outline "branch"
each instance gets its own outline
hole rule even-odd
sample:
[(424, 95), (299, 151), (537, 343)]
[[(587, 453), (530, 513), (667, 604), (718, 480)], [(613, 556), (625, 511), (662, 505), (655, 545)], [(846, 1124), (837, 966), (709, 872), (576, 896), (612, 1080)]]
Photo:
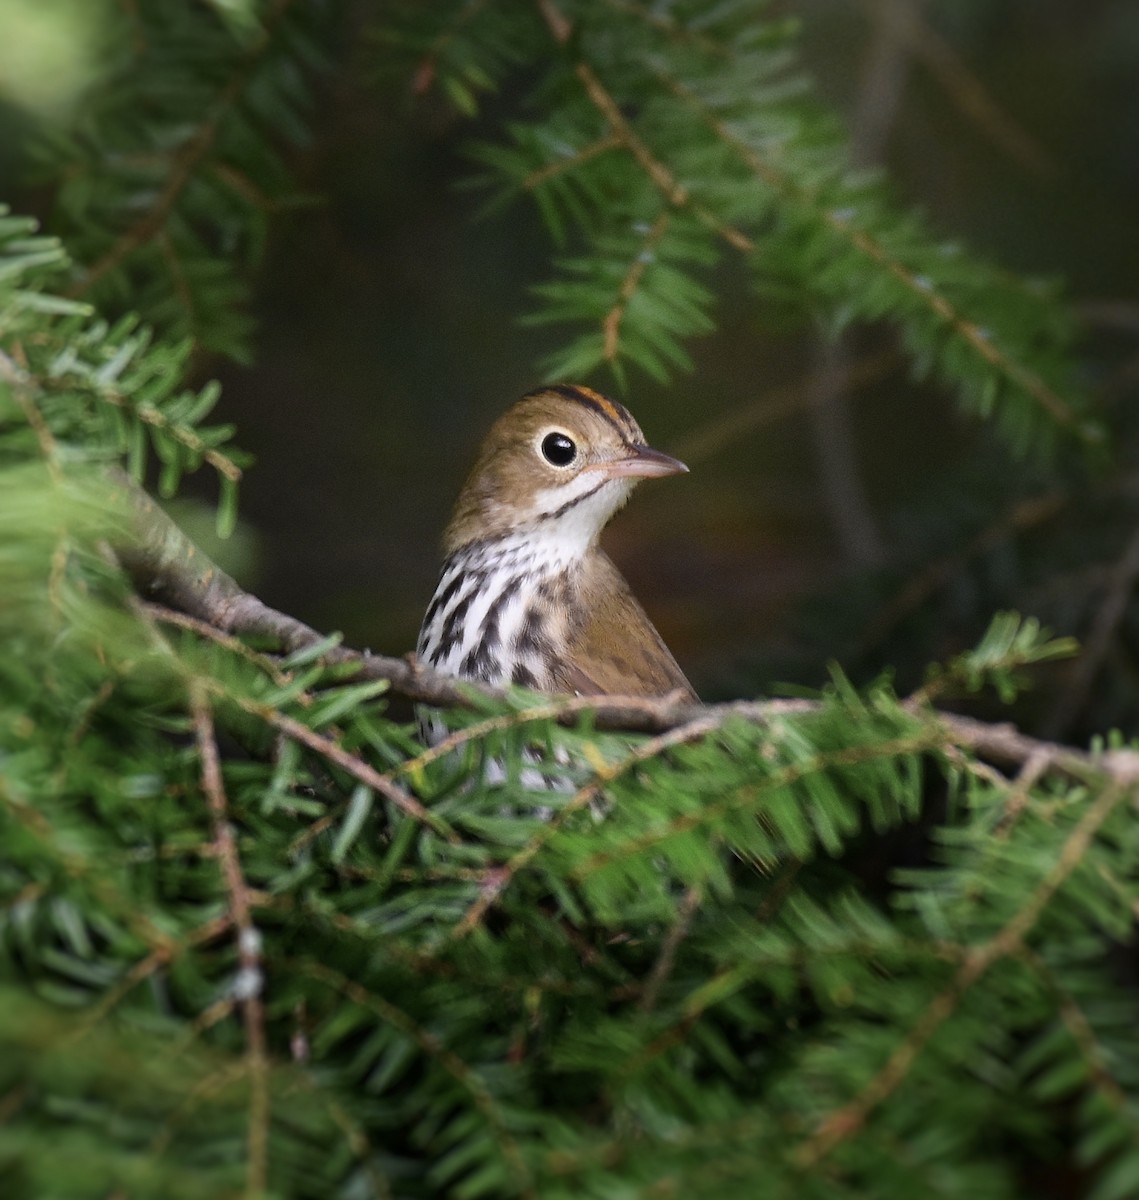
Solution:
[(671, 214), (667, 208), (659, 215), (645, 235), (642, 247), (623, 279), (615, 302), (603, 320), (603, 351), (606, 362), (612, 363), (618, 358), (619, 350), (620, 328), (629, 304), (636, 293), (643, 276), (670, 224)]
[(1093, 684), (1110, 650), (1139, 580), (1139, 527), (1133, 533), (1111, 573), (1106, 593), (1089, 631), (1083, 653), (1076, 661), (1068, 686), (1061, 692), (1045, 724), (1045, 728), (1053, 737), (1062, 735), (1081, 711), (1089, 698)]
[(1130, 796), (1139, 780), (1139, 770), (1133, 763), (1126, 774), (1122, 774), (1093, 801), (1067, 838), (1056, 861), (1024, 904), (994, 936), (971, 951), (946, 988), (935, 996), (878, 1073), (865, 1086), (853, 1101), (832, 1112), (795, 1151), (796, 1160), (806, 1169), (812, 1169), (842, 1142), (859, 1132), (871, 1112), (896, 1089), (937, 1030), (950, 1017), (969, 988), (997, 962), (1022, 951), (1026, 937), (1051, 899), (1080, 863), (1097, 832), (1122, 800)]
[[(1038, 374), (1018, 360), (1007, 355), (991, 342), (986, 331), (960, 311), (944, 296), (892, 254), (888, 246), (870, 233), (854, 226), (843, 211), (825, 211), (819, 214), (822, 223), (892, 275), (923, 305), (930, 309), (981, 358), (996, 370), (1024, 389), (1057, 424), (1065, 428), (1080, 428), (1077, 414)], [(815, 204), (814, 197), (803, 191), (796, 180), (762, 155), (708, 106), (694, 90), (664, 74), (658, 73), (663, 86), (697, 114), (717, 140), (731, 149), (753, 175), (779, 194), (799, 203)]]
[(201, 768), (201, 781), (210, 811), (216, 852), (224, 879), (232, 921), (237, 933), (239, 970), (232, 984), (232, 995), (241, 1007), (245, 1027), (250, 1087), (247, 1193), (250, 1197), (263, 1195), (267, 1173), (269, 1110), (264, 1006), (262, 996), (264, 977), (261, 958), (261, 936), (251, 916), (250, 892), (241, 867), (236, 839), (229, 814), (213, 717), (204, 688), (197, 686), (191, 689), (192, 715)]
[(212, 149), (224, 120), (248, 85), (261, 56), (271, 43), (276, 28), (292, 0), (277, 0), (276, 5), (264, 20), (260, 34), (245, 53), (203, 121), (172, 157), (166, 183), (147, 210), (117, 239), (99, 259), (88, 267), (67, 294), (74, 297), (82, 296), (133, 253), (160, 235), (197, 169)]
[[(297, 619), (269, 607), (216, 566), (126, 474), (115, 469), (111, 480), (128, 495), (135, 518), (134, 527), (114, 551), (145, 596), (161, 596), (168, 604), (221, 634), (253, 638), (287, 654), (327, 644), (330, 639)], [(489, 720), (513, 725), (550, 719), (567, 726), (576, 725), (582, 713), (589, 713), (592, 726), (600, 730), (659, 735), (676, 730), (710, 732), (735, 719), (766, 725), (781, 717), (821, 711), (821, 702), (801, 699), (744, 700), (708, 705), (693, 703), (672, 694), (661, 696), (535, 697), (535, 704)], [(1131, 779), (1139, 762), (1139, 751), (1115, 750), (1092, 753), (1022, 734), (1010, 723), (990, 723), (934, 709), (917, 697), (906, 704), (914, 718), (927, 722), (944, 744), (1005, 765), (1021, 766), (1035, 759), (1052, 769), (1082, 779)], [(475, 712), (517, 702), (520, 693), (447, 676), (418, 662), (413, 654), (391, 657), (334, 645), (319, 656), (319, 661), (359, 680), (387, 680), (392, 691), (416, 703)], [(382, 792), (407, 811), (409, 796), (396, 797), (386, 777)], [(376, 780), (361, 780), (376, 787)]]
[[(808, 391), (821, 490), (827, 513), (845, 557), (854, 565), (864, 568), (881, 566), (887, 558), (887, 548), (868, 493), (860, 463), (849, 389), (850, 347), (841, 333), (830, 345), (828, 339), (819, 339), (815, 349), (816, 365)], [(910, 61), (899, 31), (898, 0), (879, 8), (874, 32), (865, 55), (850, 133), (850, 164), (859, 170), (879, 166), (902, 98)], [(922, 0), (903, 0), (916, 5)]]
[[(894, 0), (886, 0), (899, 33), (912, 53), (930, 73), (964, 117), (974, 122), (981, 133), (1023, 167), (1041, 178), (1052, 178), (1058, 174), (1058, 166), (1038, 141), (998, 103), (987, 88), (965, 63), (949, 41), (939, 34), (915, 9)], [(865, 7), (881, 10), (884, 0), (864, 0)]]

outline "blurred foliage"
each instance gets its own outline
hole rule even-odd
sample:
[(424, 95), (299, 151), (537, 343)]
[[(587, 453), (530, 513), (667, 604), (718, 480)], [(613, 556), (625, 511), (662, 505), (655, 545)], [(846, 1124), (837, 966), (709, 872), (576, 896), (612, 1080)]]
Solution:
[[(1139, 1194), (1139, 1078), (1134, 931), (1139, 881), (1133, 729), (1139, 508), (1133, 469), (1138, 237), (1132, 225), (1139, 13), (1125, 0), (1077, 13), (1065, 3), (640, 3), (636, 0), (301, 5), (285, 1), (85, 6), (82, 16), (0, 0), (10, 72), (0, 98), (5, 197), (44, 219), (0, 215), (0, 869), (0, 1186), (5, 1196), (755, 1195), (832, 1198), (875, 1195), (1127, 1197)], [(202, 468), (224, 534), (249, 458), (230, 444), (236, 419), (265, 463), (242, 484), (264, 541), (269, 598), (345, 624), (353, 638), (408, 646), (431, 568), (430, 541), (485, 412), (529, 384), (530, 360), (608, 371), (660, 445), (671, 431), (708, 482), (639, 502), (617, 528), (634, 576), (685, 648), (699, 637), (711, 686), (751, 695), (776, 673), (818, 687), (819, 707), (752, 721), (721, 715), (651, 739), (563, 727), (530, 696), (451, 718), (450, 752), (425, 751), (380, 684), (356, 685), (308, 653), (286, 659), (172, 623), (131, 596), (107, 551), (130, 527), (105, 468), (118, 462), (171, 498)], [(808, 481), (836, 431), (888, 549), (880, 566), (856, 568), (828, 491)], [(937, 719), (929, 701), (1018, 718), (1036, 731), (1111, 748), (1099, 758), (1041, 745), (1007, 765)], [(530, 792), (519, 762), (532, 746), (564, 747), (565, 792)], [(827, 370), (858, 410), (827, 427)], [(215, 363), (253, 353), (252, 296), (265, 320), (256, 369)], [(1073, 302), (1019, 271), (1071, 278)], [(460, 177), (493, 215), (475, 226)], [(841, 354), (822, 362), (818, 341), (842, 335)], [(486, 761), (508, 764), (503, 784), (485, 782)], [(826, 104), (846, 107), (850, 141)]]

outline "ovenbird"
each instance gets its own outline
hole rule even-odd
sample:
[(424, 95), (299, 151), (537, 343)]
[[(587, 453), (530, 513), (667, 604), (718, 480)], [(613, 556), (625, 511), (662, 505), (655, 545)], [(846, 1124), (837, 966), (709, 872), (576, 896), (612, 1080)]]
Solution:
[(648, 446), (636, 421), (622, 405), (584, 386), (550, 386), (527, 394), (492, 425), (460, 495), (444, 538), (445, 559), (438, 585), (423, 621), (417, 648), (419, 659), (443, 672), (496, 685), (512, 684), (554, 693), (656, 696), (678, 691), (695, 700), (693, 689), (619, 572), (597, 543), (603, 527), (628, 498), (637, 480), (686, 472), (684, 463)]

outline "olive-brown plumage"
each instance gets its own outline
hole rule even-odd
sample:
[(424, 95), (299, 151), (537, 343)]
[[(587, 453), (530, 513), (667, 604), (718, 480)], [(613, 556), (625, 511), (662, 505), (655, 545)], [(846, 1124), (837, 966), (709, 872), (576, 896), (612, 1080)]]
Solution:
[(451, 674), (495, 684), (513, 683), (553, 693), (659, 695), (678, 691), (695, 700), (691, 686), (616, 567), (597, 544), (600, 532), (640, 479), (685, 472), (684, 464), (647, 446), (639, 426), (623, 406), (585, 387), (557, 386), (531, 392), (502, 415), (487, 434), (443, 538), (446, 561), (420, 633), (418, 653), (422, 660)]

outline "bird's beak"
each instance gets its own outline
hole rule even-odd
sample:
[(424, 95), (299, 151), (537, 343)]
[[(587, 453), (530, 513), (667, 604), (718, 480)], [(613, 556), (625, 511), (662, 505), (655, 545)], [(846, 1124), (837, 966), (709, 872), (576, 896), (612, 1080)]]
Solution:
[(597, 470), (612, 478), (625, 477), (645, 478), (665, 476), (688, 472), (689, 468), (681, 461), (669, 455), (642, 444), (635, 444), (628, 448), (630, 453), (619, 459), (592, 464), (586, 470)]

